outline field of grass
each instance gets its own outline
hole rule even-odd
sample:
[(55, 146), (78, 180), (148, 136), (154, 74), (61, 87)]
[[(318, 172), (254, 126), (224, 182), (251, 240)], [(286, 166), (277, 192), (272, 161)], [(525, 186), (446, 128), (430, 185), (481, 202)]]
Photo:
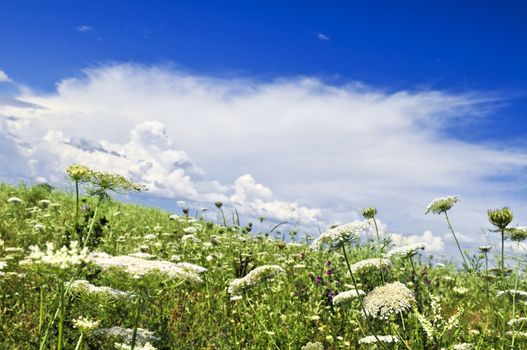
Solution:
[[(463, 253), (464, 266), (434, 263), (420, 244), (396, 248), (383, 238), (360, 239), (360, 232), (375, 225), (376, 210), (372, 207), (364, 211), (365, 220), (330, 229), (314, 242), (283, 226), (272, 232), (266, 221), (240, 227), (217, 202), (217, 211), (201, 211), (194, 208), (175, 214), (160, 210), (125, 204), (112, 200), (113, 193), (142, 190), (118, 176), (90, 171), (81, 167), (67, 169), (73, 187), (86, 188), (80, 195), (55, 190), (46, 185), (28, 186), (0, 185), (0, 349), (363, 349), (527, 349), (527, 297), (523, 255), (514, 256), (514, 269), (506, 269), (501, 260), (501, 246), (483, 247), (470, 255)], [(507, 208), (489, 213), (489, 226), (505, 239), (519, 241), (525, 238), (525, 228), (508, 228), (513, 215)], [(434, 203), (429, 213), (446, 216), (448, 210), (455, 210), (455, 197)], [(485, 256), (496, 256), (497, 265), (488, 263)]]

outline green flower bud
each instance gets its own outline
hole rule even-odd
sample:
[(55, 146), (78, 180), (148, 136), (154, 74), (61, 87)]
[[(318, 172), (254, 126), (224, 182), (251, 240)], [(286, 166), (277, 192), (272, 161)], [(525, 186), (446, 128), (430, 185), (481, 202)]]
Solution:
[(513, 219), (513, 214), (511, 210), (507, 207), (505, 207), (502, 209), (488, 210), (488, 217), (490, 222), (495, 226), (501, 230), (506, 228), (506, 226), (510, 224)]
[(509, 232), (510, 238), (514, 241), (518, 242), (525, 241), (527, 238), (527, 227), (516, 227), (508, 229), (508, 234)]
[(362, 210), (362, 216), (366, 219), (373, 219), (377, 213), (377, 209), (375, 207), (371, 206), (372, 207), (368, 207)]

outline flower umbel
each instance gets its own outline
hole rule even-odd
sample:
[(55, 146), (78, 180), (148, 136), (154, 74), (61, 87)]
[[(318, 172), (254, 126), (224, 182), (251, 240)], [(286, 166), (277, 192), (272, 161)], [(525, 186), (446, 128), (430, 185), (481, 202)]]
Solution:
[(425, 214), (427, 214), (431, 212), (435, 214), (440, 214), (447, 211), (453, 207), (453, 205), (459, 201), (459, 197), (454, 195), (452, 196), (443, 197), (435, 199), (428, 205), (426, 209)]
[(377, 287), (366, 296), (363, 301), (366, 314), (375, 318), (388, 320), (391, 315), (410, 310), (415, 301), (414, 293), (403, 284), (399, 282), (392, 283)]

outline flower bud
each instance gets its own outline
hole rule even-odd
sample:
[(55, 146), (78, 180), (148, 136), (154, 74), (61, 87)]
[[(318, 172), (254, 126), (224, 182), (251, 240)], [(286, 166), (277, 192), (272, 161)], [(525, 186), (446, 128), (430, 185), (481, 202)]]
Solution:
[(488, 210), (488, 216), (489, 220), (493, 225), (502, 230), (506, 228), (506, 226), (510, 224), (513, 218), (513, 214), (511, 210), (507, 207), (505, 207), (502, 209)]

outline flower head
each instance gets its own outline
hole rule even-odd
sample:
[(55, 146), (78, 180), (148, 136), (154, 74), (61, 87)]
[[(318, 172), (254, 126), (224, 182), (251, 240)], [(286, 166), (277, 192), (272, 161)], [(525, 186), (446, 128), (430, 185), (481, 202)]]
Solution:
[(85, 166), (78, 164), (71, 164), (66, 170), (67, 176), (72, 180), (78, 182), (87, 182), (91, 176), (92, 170)]
[(507, 207), (501, 208), (503, 209), (488, 210), (488, 217), (490, 222), (499, 229), (505, 229), (507, 225), (508, 225), (512, 222), (513, 218), (513, 214), (511, 210)]
[(371, 206), (362, 210), (362, 216), (366, 219), (372, 219), (376, 216), (377, 212), (377, 210), (375, 207)]
[(354, 222), (335, 227), (328, 230), (323, 233), (316, 239), (310, 245), (311, 249), (315, 250), (319, 250), (323, 244), (338, 245), (359, 237), (359, 233), (367, 229), (369, 225), (369, 221), (354, 221)]
[(446, 196), (448, 197), (443, 197), (435, 199), (428, 205), (426, 209), (425, 214), (427, 214), (431, 212), (435, 214), (440, 214), (449, 210), (453, 207), (453, 205), (459, 201), (459, 197), (457, 196)]
[(363, 302), (366, 314), (375, 318), (382, 319), (388, 319), (391, 315), (409, 310), (415, 302), (414, 294), (403, 284), (399, 282), (392, 283), (377, 287), (364, 298)]
[(368, 270), (372, 268), (377, 268), (377, 269), (388, 266), (392, 263), (387, 259), (381, 258), (371, 258), (369, 259), (362, 260), (350, 266), (350, 270), (354, 273), (360, 273), (364, 271)]
[(374, 335), (370, 335), (359, 339), (359, 344), (373, 344), (379, 342), (386, 343), (390, 344), (399, 342), (399, 338), (397, 336), (393, 335), (382, 335), (375, 337)]
[(76, 328), (80, 330), (84, 333), (88, 333), (96, 329), (100, 322), (99, 320), (91, 320), (82, 316), (77, 319), (73, 319), (73, 324), (74, 328)]
[(228, 288), (228, 293), (232, 295), (235, 294), (245, 289), (256, 285), (263, 281), (281, 273), (286, 273), (281, 266), (275, 265), (264, 265), (256, 268), (250, 272), (244, 277), (236, 279), (230, 282)]
[(384, 255), (389, 258), (390, 257), (396, 256), (405, 257), (410, 257), (416, 254), (419, 250), (423, 250), (427, 247), (425, 243), (417, 243), (415, 244), (408, 245), (402, 247), (394, 248)]
[(332, 301), (334, 305), (342, 304), (359, 297), (360, 296), (365, 295), (365, 291), (353, 289), (348, 291), (342, 292), (333, 297)]
[(309, 342), (306, 345), (302, 346), (301, 350), (324, 350), (324, 347), (322, 343), (318, 342), (313, 342), (315, 343)]
[(508, 233), (511, 239), (512, 240), (518, 242), (525, 241), (527, 238), (527, 227), (516, 227), (508, 229)]
[(489, 252), (491, 250), (492, 246), (488, 245), (482, 245), (484, 246), (479, 246), (479, 250), (484, 253)]

